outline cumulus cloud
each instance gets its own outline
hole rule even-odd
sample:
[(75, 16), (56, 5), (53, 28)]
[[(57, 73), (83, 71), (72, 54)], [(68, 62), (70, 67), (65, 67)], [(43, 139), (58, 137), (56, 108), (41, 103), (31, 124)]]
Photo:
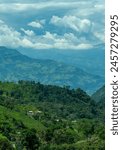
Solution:
[(88, 33), (91, 29), (92, 24), (90, 20), (86, 19), (81, 19), (75, 16), (66, 16), (62, 17), (62, 18), (57, 16), (53, 16), (51, 19), (50, 23), (54, 24), (54, 25), (62, 27), (69, 28), (78, 32), (83, 32)]
[(21, 34), (13, 29), (13, 28), (7, 26), (9, 25), (6, 25), (1, 19), (0, 24), (0, 45), (10, 46), (10, 45), (14, 47), (16, 47), (16, 45), (19, 45)]
[[(90, 48), (99, 43), (104, 42), (104, 2), (101, 0), (98, 1), (94, 0), (80, 0), (82, 1), (76, 0), (61, 0), (59, 3), (59, 0), (49, 0), (51, 1), (43, 0), (37, 0), (36, 2), (33, 0), (12, 0), (11, 2), (8, 0), (1, 0), (0, 7), (0, 13), (3, 19), (6, 20), (8, 24), (4, 23), (4, 21), (0, 20), (0, 45), (15, 47), (28, 47), (36, 49), (47, 49), (51, 48), (62, 49), (85, 49)], [(14, 21), (19, 17), (19, 21)]]
[[(82, 39), (78, 39), (73, 33), (66, 33), (62, 36), (60, 36), (55, 33), (46, 32), (43, 36), (39, 36), (36, 40), (39, 42), (36, 43), (36, 47), (38, 45), (39, 47), (36, 48), (39, 49), (40, 47), (40, 46), (45, 45), (47, 49), (48, 48), (64, 49), (75, 49), (73, 50), (85, 49), (92, 48), (92, 46), (93, 45), (89, 44), (83, 40)], [(41, 44), (41, 45), (39, 44), (40, 42)]]
[(26, 35), (30, 36), (34, 36), (35, 35), (34, 31), (30, 30), (26, 30), (22, 28), (21, 27), (21, 31), (23, 31)]
[[(47, 31), (44, 35), (35, 35), (35, 33), (33, 31), (29, 30), (24, 30), (22, 27), (21, 29), (25, 34), (26, 35), (22, 35), (22, 34), (11, 27), (10, 27), (7, 25), (1, 20), (0, 23), (0, 45), (9, 46), (17, 48), (20, 47), (24, 47), (38, 49), (47, 49), (51, 48), (62, 49), (76, 49), (76, 50), (80, 49), (84, 49), (91, 48), (92, 46), (92, 44), (88, 44), (88, 42), (84, 39), (76, 37), (73, 33), (66, 33), (63, 35), (62, 36), (55, 33), (51, 33)], [(33, 39), (32, 37), (33, 35)]]
[(33, 21), (29, 23), (28, 22), (28, 26), (30, 26), (36, 28), (43, 28), (44, 23), (45, 25), (45, 20), (44, 19), (42, 20), (37, 21)]
[[(31, 41), (26, 38), (26, 36), (22, 36), (20, 32), (16, 31), (15, 29), (11, 27), (6, 24), (5, 23), (4, 21), (0, 20), (0, 45), (3, 45), (4, 46), (16, 48), (21, 47), (32, 47), (33, 45)], [(29, 31), (24, 31), (27, 32)]]

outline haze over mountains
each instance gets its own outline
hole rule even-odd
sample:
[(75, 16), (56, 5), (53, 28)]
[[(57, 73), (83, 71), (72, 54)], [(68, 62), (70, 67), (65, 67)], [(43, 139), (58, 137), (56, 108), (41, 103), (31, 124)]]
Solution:
[(88, 73), (101, 76), (104, 77), (105, 75), (105, 50), (104, 52), (105, 45), (103, 44), (98, 45), (94, 46), (94, 48), (78, 50), (64, 50), (52, 49), (44, 50), (26, 49), (22, 49), (22, 47), (19, 51), (24, 54), (30, 57), (40, 59), (49, 59), (57, 61), (62, 63), (62, 62), (66, 64), (71, 65), (73, 66), (81, 69)]
[(105, 85), (103, 86), (99, 89), (92, 95), (92, 99), (93, 99), (97, 102), (104, 101), (105, 99)]
[(81, 88), (90, 94), (97, 90), (99, 88), (104, 84), (104, 78), (97, 75), (94, 75), (94, 70), (90, 73), (88, 73), (82, 69), (81, 68), (74, 65), (62, 62), (58, 62), (54, 60), (44, 59), (36, 59), (30, 58), (20, 53), (16, 50), (11, 49), (4, 47), (0, 47), (0, 71), (1, 69), (0, 76), (0, 80), (5, 81), (9, 81), (28, 80), (33, 80), (38, 82), (38, 81), (44, 84), (49, 84), (63, 86), (69, 86), (72, 88)]

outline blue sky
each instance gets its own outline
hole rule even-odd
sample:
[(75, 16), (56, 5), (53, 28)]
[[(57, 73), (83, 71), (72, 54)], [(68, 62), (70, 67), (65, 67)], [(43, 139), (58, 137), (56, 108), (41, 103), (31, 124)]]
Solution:
[(23, 47), (21, 48), (44, 49), (71, 49), (76, 50), (89, 49), (94, 47), (94, 45), (104, 43), (104, 1), (100, 0), (59, 0), (43, 0), (28, 0), (10, 0), (0, 0), (0, 45), (14, 48), (18, 48)]

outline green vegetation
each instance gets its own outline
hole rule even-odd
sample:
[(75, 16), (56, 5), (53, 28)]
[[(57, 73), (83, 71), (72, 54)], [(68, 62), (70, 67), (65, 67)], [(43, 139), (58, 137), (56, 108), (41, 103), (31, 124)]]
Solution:
[(4, 136), (1, 134), (0, 135), (0, 150), (14, 150), (14, 149), (12, 145), (8, 139)]
[(70, 87), (61, 87), (49, 85), (45, 85), (38, 83), (27, 81), (19, 81), (18, 83), (8, 82), (0, 82), (0, 149), (7, 150), (104, 150), (104, 111), (103, 107), (93, 100), (81, 89), (70, 89)]

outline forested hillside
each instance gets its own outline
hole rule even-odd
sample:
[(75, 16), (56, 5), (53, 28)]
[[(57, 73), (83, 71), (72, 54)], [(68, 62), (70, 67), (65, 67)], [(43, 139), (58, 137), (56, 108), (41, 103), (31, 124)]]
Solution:
[(19, 81), (18, 83), (8, 82), (0, 82), (0, 149), (9, 150), (13, 149), (22, 150), (104, 150), (104, 112), (103, 114), (104, 109), (97, 103), (88, 96), (83, 90), (79, 89), (70, 89), (70, 87), (61, 87), (49, 85), (45, 85), (37, 83), (30, 81)]

